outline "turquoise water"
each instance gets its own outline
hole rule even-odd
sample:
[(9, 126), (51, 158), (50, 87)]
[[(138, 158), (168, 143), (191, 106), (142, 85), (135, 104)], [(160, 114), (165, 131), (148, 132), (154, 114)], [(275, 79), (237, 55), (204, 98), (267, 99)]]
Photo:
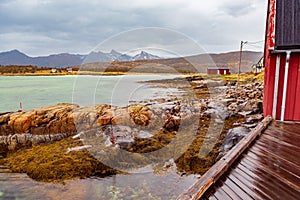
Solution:
[(163, 79), (177, 77), (173, 75), (135, 75), (113, 76), (87, 76), (82, 76), (0, 76), (0, 112), (15, 111), (19, 109), (20, 102), (22, 102), (23, 110), (30, 110), (30, 109), (53, 105), (60, 103), (75, 103), (80, 105), (109, 104), (123, 106), (133, 102), (141, 102), (146, 101), (155, 97), (167, 97), (170, 93), (174, 93), (177, 89), (152, 88), (148, 85), (137, 82), (142, 81)]

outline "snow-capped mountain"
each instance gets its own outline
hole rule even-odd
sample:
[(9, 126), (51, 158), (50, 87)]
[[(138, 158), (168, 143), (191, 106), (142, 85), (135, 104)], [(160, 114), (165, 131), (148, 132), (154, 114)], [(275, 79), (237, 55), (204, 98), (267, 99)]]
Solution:
[(84, 63), (104, 62), (121, 61), (129, 61), (146, 60), (161, 59), (159, 56), (153, 55), (144, 51), (142, 51), (138, 54), (134, 56), (126, 55), (128, 54), (123, 54), (112, 49), (110, 53), (104, 53), (100, 51), (96, 52), (94, 52), (94, 51), (87, 55), (83, 62)]
[(148, 53), (144, 51), (141, 51), (141, 53), (134, 56), (133, 59), (133, 60), (137, 61), (135, 60), (150, 60), (161, 59), (161, 58), (155, 55)]

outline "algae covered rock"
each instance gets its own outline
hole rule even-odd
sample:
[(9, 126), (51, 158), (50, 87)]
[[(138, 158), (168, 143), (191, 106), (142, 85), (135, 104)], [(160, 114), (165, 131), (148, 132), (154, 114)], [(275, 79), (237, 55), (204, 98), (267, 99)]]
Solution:
[(30, 177), (36, 180), (43, 181), (61, 181), (69, 179), (80, 178), (85, 178), (94, 175), (109, 175), (114, 174), (117, 172), (101, 163), (89, 154), (88, 150), (84, 149), (80, 151), (70, 151), (70, 148), (74, 148), (83, 145), (79, 140), (74, 140), (71, 138), (67, 138), (60, 141), (51, 144), (45, 145), (38, 145), (33, 147), (29, 149), (22, 150), (8, 154), (7, 158), (0, 160), (0, 164), (9, 166), (12, 172), (22, 173), (26, 173)]

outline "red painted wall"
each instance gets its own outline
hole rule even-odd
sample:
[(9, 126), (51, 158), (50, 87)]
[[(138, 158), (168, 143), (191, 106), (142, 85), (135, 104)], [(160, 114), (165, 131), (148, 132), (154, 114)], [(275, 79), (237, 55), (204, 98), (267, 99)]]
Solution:
[[(274, 87), (275, 83), (276, 63), (276, 58), (279, 54), (281, 56), (278, 91), (276, 119), (280, 119), (281, 113), (283, 92), (286, 57), (286, 53), (271, 53), (274, 49), (274, 39), (276, 39), (275, 32), (275, 25), (274, 23), (276, 11), (275, 8), (276, 0), (269, 0), (266, 30), (265, 47), (264, 58), (265, 72), (264, 95), (264, 116), (272, 115), (274, 99)], [(289, 69), (289, 73), (287, 90), (286, 105), (284, 119), (288, 121), (300, 121), (300, 53), (292, 52), (290, 59)]]
[(217, 70), (212, 69), (208, 69), (207, 72), (207, 74), (218, 74), (217, 71)]

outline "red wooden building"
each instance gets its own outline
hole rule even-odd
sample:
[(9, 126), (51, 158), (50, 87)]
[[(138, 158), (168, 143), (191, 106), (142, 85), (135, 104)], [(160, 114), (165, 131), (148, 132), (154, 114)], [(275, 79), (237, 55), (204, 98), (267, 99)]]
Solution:
[(269, 0), (268, 7), (268, 11), (266, 27), (266, 37), (264, 57), (265, 75), (264, 106), (264, 116), (271, 115), (276, 119), (279, 119), (283, 121), (300, 121), (300, 0)]
[(230, 74), (230, 70), (229, 67), (225, 66), (210, 66), (208, 67), (207, 68), (207, 74), (218, 74), (223, 75)]

